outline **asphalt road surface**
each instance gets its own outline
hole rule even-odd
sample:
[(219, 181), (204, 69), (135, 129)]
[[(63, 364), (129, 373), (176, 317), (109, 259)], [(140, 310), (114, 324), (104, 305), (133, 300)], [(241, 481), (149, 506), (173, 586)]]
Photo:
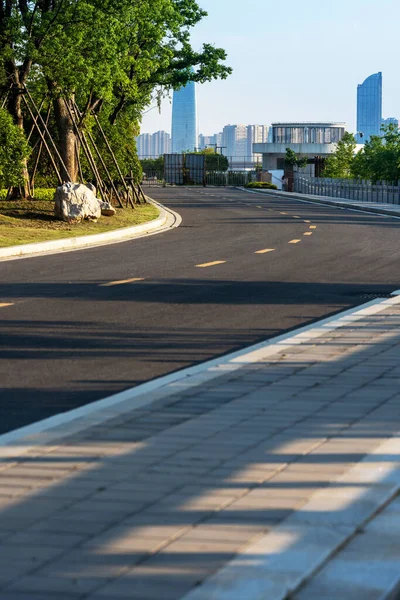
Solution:
[(0, 262), (0, 312), (1, 326), (0, 373), (0, 433), (76, 407), (179, 369), (249, 345), (385, 294), (399, 288), (399, 220), (231, 189), (150, 188), (145, 191), (182, 215), (183, 221), (179, 228), (143, 239), (74, 252)]

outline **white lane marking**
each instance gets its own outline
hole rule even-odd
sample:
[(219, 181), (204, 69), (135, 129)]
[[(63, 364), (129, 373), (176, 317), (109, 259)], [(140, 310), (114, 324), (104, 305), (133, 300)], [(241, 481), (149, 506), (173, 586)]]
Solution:
[(131, 278), (129, 279), (112, 281), (107, 283), (99, 284), (100, 287), (108, 287), (136, 282), (142, 281), (146, 278), (141, 278), (135, 277), (137, 278)]

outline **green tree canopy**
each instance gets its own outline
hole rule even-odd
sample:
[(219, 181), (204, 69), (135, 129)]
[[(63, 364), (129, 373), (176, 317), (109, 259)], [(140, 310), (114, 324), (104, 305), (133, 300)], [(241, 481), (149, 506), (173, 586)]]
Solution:
[(349, 178), (353, 177), (352, 168), (356, 147), (356, 142), (353, 134), (346, 132), (343, 137), (338, 143), (336, 151), (326, 159), (323, 173), (323, 177), (334, 178)]
[(79, 146), (65, 100), (75, 97), (84, 114), (79, 126), (86, 127), (85, 117), (93, 111), (107, 115), (110, 125), (115, 125), (120, 118), (126, 118), (135, 123), (139, 122), (143, 111), (151, 102), (159, 102), (163, 96), (191, 81), (204, 82), (219, 78), (225, 79), (232, 71), (223, 63), (227, 56), (224, 50), (207, 43), (195, 50), (190, 44), (190, 30), (207, 15), (194, 0), (35, 0), (0, 0), (0, 82), (4, 83), (3, 90), (14, 84), (7, 107), (17, 123), (22, 128), (24, 114), (20, 88), (26, 83), (35, 88), (38, 100), (47, 90), (53, 101), (58, 143), (61, 155), (70, 175), (75, 177), (77, 170), (75, 151)]
[(383, 136), (372, 136), (370, 140), (366, 142), (363, 148), (354, 158), (351, 168), (353, 177), (374, 181), (372, 182), (381, 181), (396, 182), (400, 180), (400, 129), (394, 124), (390, 124), (382, 127)]
[(292, 169), (296, 166), (299, 168), (304, 168), (307, 164), (308, 160), (307, 157), (298, 157), (298, 156), (295, 151), (289, 148), (286, 148), (285, 163), (286, 166)]

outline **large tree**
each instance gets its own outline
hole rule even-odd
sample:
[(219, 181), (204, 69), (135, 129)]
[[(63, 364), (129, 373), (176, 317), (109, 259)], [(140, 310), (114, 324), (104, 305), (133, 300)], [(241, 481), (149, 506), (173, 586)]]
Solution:
[(68, 107), (70, 99), (76, 99), (82, 111), (80, 126), (85, 127), (87, 116), (94, 111), (105, 115), (110, 125), (115, 125), (122, 114), (133, 122), (138, 122), (144, 109), (154, 99), (159, 100), (172, 89), (177, 89), (192, 80), (200, 82), (227, 77), (232, 70), (223, 64), (226, 57), (224, 50), (205, 43), (199, 52), (192, 48), (189, 38), (190, 31), (206, 14), (194, 0), (0, 0), (0, 57), (2, 68), (0, 75), (4, 90), (12, 85), (8, 107), (16, 123), (22, 128), (24, 115), (22, 100), (23, 86), (28, 83), (43, 92), (47, 90), (53, 101), (59, 149), (65, 168), (62, 173), (63, 178), (75, 180), (77, 176), (76, 154), (79, 144)]
[(390, 124), (382, 127), (382, 136), (372, 136), (370, 140), (366, 142), (362, 150), (355, 157), (351, 167), (353, 176), (361, 179), (370, 180), (374, 182), (379, 181), (397, 182), (400, 181), (400, 130), (395, 124)]
[(346, 132), (343, 137), (338, 143), (336, 151), (326, 159), (322, 177), (333, 178), (349, 178), (353, 176), (352, 171), (352, 167), (354, 159), (356, 147), (356, 142), (353, 134)]

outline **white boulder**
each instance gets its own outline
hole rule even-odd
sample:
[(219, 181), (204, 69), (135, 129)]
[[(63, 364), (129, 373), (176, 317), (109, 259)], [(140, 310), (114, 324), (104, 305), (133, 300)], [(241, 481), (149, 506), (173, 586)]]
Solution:
[(102, 215), (102, 203), (95, 195), (91, 189), (83, 184), (68, 182), (57, 188), (54, 198), (55, 203), (54, 212), (56, 217), (70, 223), (77, 223), (86, 219), (96, 221)]

